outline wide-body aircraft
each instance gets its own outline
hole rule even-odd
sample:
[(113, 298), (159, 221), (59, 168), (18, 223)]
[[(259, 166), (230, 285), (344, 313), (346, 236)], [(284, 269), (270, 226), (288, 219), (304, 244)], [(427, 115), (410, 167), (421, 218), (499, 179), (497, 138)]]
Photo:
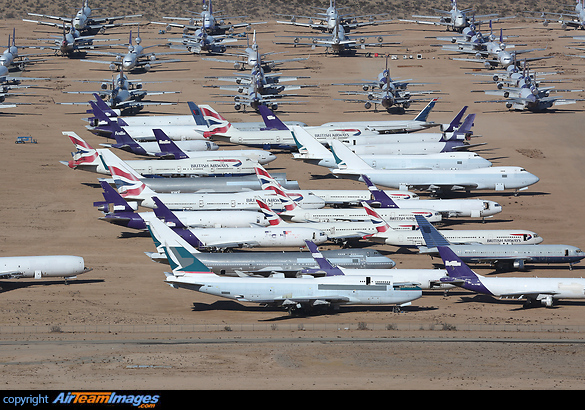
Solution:
[(67, 255), (48, 255), (46, 256), (27, 256), (5, 257), (0, 257), (0, 278), (4, 279), (23, 278), (29, 278), (40, 279), (58, 277), (62, 277), (66, 279), (75, 278), (77, 275), (85, 273), (91, 270), (85, 266), (83, 257)]

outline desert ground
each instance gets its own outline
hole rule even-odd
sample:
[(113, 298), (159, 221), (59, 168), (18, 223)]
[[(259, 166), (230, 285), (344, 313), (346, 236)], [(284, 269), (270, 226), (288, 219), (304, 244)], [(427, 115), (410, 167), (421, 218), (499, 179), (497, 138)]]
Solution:
[[(343, 307), (336, 313), (291, 318), (284, 311), (224, 300), (185, 290), (175, 290), (163, 283), (166, 266), (153, 262), (143, 253), (155, 250), (150, 237), (98, 220), (101, 214), (91, 203), (102, 200), (96, 174), (70, 169), (58, 162), (69, 159), (74, 147), (62, 131), (74, 131), (95, 147), (107, 141), (85, 130), (85, 106), (59, 105), (55, 102), (88, 100), (86, 95), (65, 94), (61, 91), (93, 90), (100, 84), (81, 81), (111, 79), (112, 74), (105, 66), (49, 55), (45, 61), (28, 66), (23, 76), (52, 78), (10, 100), (32, 104), (3, 110), (0, 136), (3, 203), (0, 209), (0, 240), (3, 256), (58, 254), (82, 255), (91, 271), (66, 284), (61, 280), (2, 280), (0, 306), (0, 368), (6, 389), (443, 389), (583, 389), (585, 301), (562, 301), (552, 308), (522, 309), (522, 302), (480, 296), (461, 290), (428, 292), (400, 313), (393, 313), (391, 307)], [(508, 111), (503, 104), (478, 104), (473, 102), (492, 98), (470, 91), (496, 88), (471, 74), (477, 66), (454, 60), (434, 46), (438, 41), (428, 37), (444, 35), (444, 30), (404, 23), (395, 23), (364, 31), (393, 34), (402, 45), (370, 51), (398, 55), (391, 63), (391, 76), (435, 84), (425, 86), (442, 92), (429, 120), (447, 124), (464, 105), (477, 115), (474, 130), (487, 145), (476, 151), (496, 165), (522, 166), (539, 177), (541, 181), (515, 196), (513, 192), (479, 192), (469, 195), (497, 201), (503, 205), (503, 212), (485, 222), (457, 218), (445, 224), (454, 229), (492, 229), (515, 228), (534, 230), (547, 242), (585, 247), (585, 221), (578, 207), (585, 202), (585, 148), (582, 131), (585, 101), (540, 113)], [(300, 120), (312, 126), (335, 120), (413, 118), (426, 102), (415, 103), (403, 114), (368, 111), (361, 105), (335, 101), (343, 87), (330, 84), (373, 79), (384, 67), (384, 57), (340, 57), (300, 48), (274, 46), (275, 34), (292, 35), (304, 32), (272, 23), (258, 28), (257, 37), (261, 52), (278, 51), (275, 58), (309, 55), (307, 62), (287, 64), (280, 72), (311, 77), (304, 82), (320, 86), (305, 93), (309, 104), (282, 106), (277, 113), (282, 120)], [(203, 86), (214, 84), (204, 76), (233, 74), (232, 65), (202, 60), (201, 56), (183, 55), (181, 61), (130, 77), (155, 82), (144, 86), (149, 90), (180, 90), (182, 94), (163, 96), (159, 100), (178, 102), (175, 106), (150, 108), (140, 115), (187, 114), (187, 101), (210, 104), (232, 122), (260, 120), (254, 112), (236, 112), (231, 105), (219, 105), (216, 101), (228, 101)], [(558, 27), (523, 21), (502, 24), (506, 32), (520, 36), (509, 41), (547, 49), (530, 55), (554, 57), (532, 65), (536, 70), (559, 71), (557, 89), (583, 89), (583, 62), (565, 47), (573, 41)], [(294, 161), (288, 152), (278, 152), (278, 159), (266, 166), (269, 172), (285, 172), (303, 188), (365, 188), (358, 182), (329, 178), (327, 169)], [(16, 27), (18, 45), (31, 45), (51, 31), (16, 20), (4, 20), (0, 33), (2, 40)], [(408, 250), (376, 245), (402, 268), (432, 268), (438, 261)], [(497, 274), (503, 276), (583, 276), (584, 264), (577, 264), (572, 271), (566, 265), (532, 266), (526, 271)], [(162, 37), (159, 26), (141, 29), (143, 45), (157, 44), (177, 31)], [(37, 144), (14, 144), (18, 135), (35, 137)], [(107, 36), (127, 39), (126, 29), (114, 29)], [(490, 267), (473, 266), (480, 275), (495, 275)], [(585, 99), (584, 91), (565, 96)], [(126, 152), (116, 152), (124, 159), (135, 158)], [(223, 142), (221, 149), (241, 148)]]

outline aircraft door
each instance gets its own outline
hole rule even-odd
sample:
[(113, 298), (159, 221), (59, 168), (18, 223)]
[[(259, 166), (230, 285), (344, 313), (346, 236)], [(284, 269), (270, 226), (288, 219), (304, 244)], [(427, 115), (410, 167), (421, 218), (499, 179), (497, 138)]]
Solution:
[(37, 279), (41, 279), (42, 275), (42, 271), (38, 270), (35, 270), (34, 274), (34, 278)]

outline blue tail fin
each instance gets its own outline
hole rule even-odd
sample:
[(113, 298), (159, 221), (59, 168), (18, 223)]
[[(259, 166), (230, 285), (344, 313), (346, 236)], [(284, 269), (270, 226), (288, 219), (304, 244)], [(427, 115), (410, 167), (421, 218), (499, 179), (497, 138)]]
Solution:
[(188, 102), (188, 105), (192, 115), (197, 125), (209, 126), (209, 125), (205, 119), (200, 109), (196, 104), (192, 102)]
[(469, 106), (464, 106), (454, 118), (450, 123), (449, 126), (444, 132), (452, 132), (461, 125), (461, 120), (468, 107)]
[(113, 204), (115, 208), (115, 211), (134, 212), (134, 209), (131, 208), (127, 202), (110, 184), (105, 181), (101, 180), (100, 184), (103, 190), (102, 194), (104, 198), (104, 201), (93, 202), (93, 207), (107, 207), (111, 204)]
[(152, 129), (158, 144), (161, 151), (161, 155), (172, 155), (176, 159), (184, 159), (190, 157), (184, 152), (160, 129)]
[(459, 136), (468, 134), (472, 134), (471, 129), (473, 127), (476, 114), (469, 114), (465, 119), (460, 127), (455, 131), (450, 139), (451, 140), (457, 139)]
[(326, 276), (337, 276), (344, 275), (340, 268), (331, 264), (319, 251), (317, 246), (311, 241), (305, 240), (305, 242), (310, 251), (313, 258), (316, 261), (320, 268), (319, 270), (311, 269), (307, 269), (302, 272), (311, 274), (324, 272)]
[(364, 174), (360, 176), (367, 185), (369, 190), (373, 197), (372, 200), (365, 201), (366, 203), (371, 204), (375, 202), (380, 204), (380, 208), (398, 208), (395, 202), (383, 191), (378, 189), (374, 183)]
[(264, 105), (259, 105), (259, 111), (264, 121), (267, 130), (290, 130), (271, 110)]
[(443, 282), (451, 282), (464, 288), (470, 290), (480, 293), (489, 294), (493, 293), (485, 287), (481, 280), (481, 277), (474, 272), (448, 247), (439, 246), (438, 250), (447, 271), (448, 278), (450, 279)]
[(424, 109), (420, 111), (418, 115), (414, 118), (415, 121), (419, 121), (426, 122), (429, 114), (432, 109), (434, 108), (435, 104), (438, 99), (434, 99), (429, 102), (429, 103)]
[(420, 229), (427, 247), (431, 248), (439, 246), (447, 246), (451, 245), (439, 231), (423, 216), (419, 215), (415, 215), (416, 220), (418, 225)]

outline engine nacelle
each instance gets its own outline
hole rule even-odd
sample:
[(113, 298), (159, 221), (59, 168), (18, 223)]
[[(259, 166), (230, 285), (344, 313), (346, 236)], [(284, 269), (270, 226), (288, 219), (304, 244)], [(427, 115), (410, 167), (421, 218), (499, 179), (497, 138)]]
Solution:
[(364, 106), (366, 109), (370, 109), (372, 105), (369, 101), (365, 103)]
[(548, 295), (541, 297), (539, 294), (539, 297), (538, 297), (542, 305), (543, 305), (546, 307), (552, 307), (553, 303), (553, 299), (552, 295)]
[(271, 110), (273, 111), (277, 111), (278, 107), (278, 104), (276, 103), (272, 103), (271, 106)]
[(149, 64), (145, 64), (143, 67), (143, 68), (146, 72), (150, 71), (151, 67), (151, 65)]
[(513, 267), (516, 269), (523, 270), (524, 268), (524, 261), (522, 260), (515, 260), (513, 263)]
[(237, 111), (240, 111), (242, 107), (241, 108), (241, 104), (237, 103), (234, 105), (234, 109)]
[(506, 108), (511, 109), (512, 107), (512, 103), (508, 102), (507, 104), (506, 102)]
[(117, 66), (115, 64), (111, 64), (110, 63), (109, 68), (112, 72), (116, 72), (117, 70)]

